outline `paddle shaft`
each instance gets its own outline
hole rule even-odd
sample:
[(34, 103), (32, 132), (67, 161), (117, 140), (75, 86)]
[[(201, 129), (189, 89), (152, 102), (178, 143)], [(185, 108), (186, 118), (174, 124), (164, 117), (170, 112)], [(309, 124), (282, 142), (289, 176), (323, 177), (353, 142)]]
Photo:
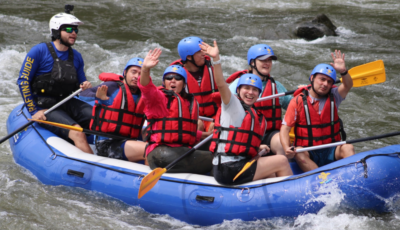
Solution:
[[(101, 132), (99, 131), (95, 131), (87, 129), (83, 129), (83, 127), (81, 132), (88, 134), (90, 134), (100, 136), (116, 139), (121, 139), (132, 140), (136, 140), (138, 139), (127, 138), (129, 137), (115, 135), (108, 133)], [(69, 129), (67, 128), (65, 127), (65, 129)]]
[(187, 152), (176, 159), (165, 167), (167, 171), (168, 170), (172, 168), (174, 165), (188, 155), (192, 153), (198, 148), (203, 145), (203, 144), (211, 139), (213, 135), (211, 134), (196, 145)]
[(295, 149), (297, 153), (315, 150), (322, 149), (326, 148), (333, 147), (345, 144), (350, 144), (355, 143), (372, 140), (378, 139), (400, 135), (400, 131), (396, 132), (394, 132), (370, 137), (362, 138), (352, 140), (337, 142), (323, 145), (308, 147), (299, 149)]
[(244, 172), (256, 161), (267, 151), (264, 149), (261, 151), (254, 157), (248, 162), (244, 165), (240, 172), (234, 177), (233, 181), (234, 181)]
[(174, 165), (185, 157), (192, 153), (199, 147), (212, 138), (213, 135), (209, 135), (209, 136), (200, 142), (187, 152), (179, 157), (169, 164), (164, 168), (157, 168), (155, 169), (144, 177), (140, 184), (139, 190), (138, 193), (138, 197), (139, 199), (155, 186), (155, 185), (163, 174), (173, 167)]
[[(45, 115), (54, 110), (67, 101), (78, 94), (83, 90), (81, 89), (79, 89), (72, 94), (56, 104), (44, 112)], [(31, 121), (26, 124), (20, 127), (13, 132), (8, 135), (0, 140), (0, 144), (4, 142), (6, 140), (10, 138), (16, 134), (30, 125), (34, 123), (34, 121)]]
[(119, 139), (136, 140), (136, 139), (129, 138), (124, 136), (115, 135), (110, 133), (105, 133), (103, 132), (86, 129), (79, 127), (52, 122), (40, 120), (27, 119), (33, 121), (34, 121), (45, 124), (54, 126), (65, 129), (81, 132), (94, 135), (107, 137), (115, 139)]

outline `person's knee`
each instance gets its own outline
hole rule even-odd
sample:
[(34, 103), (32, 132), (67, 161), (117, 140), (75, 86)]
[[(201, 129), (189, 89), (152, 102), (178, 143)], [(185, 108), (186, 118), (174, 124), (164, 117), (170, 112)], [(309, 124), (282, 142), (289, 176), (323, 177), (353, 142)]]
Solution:
[(80, 132), (72, 130), (69, 133), (68, 137), (75, 142), (87, 142), (87, 139), (85, 133)]
[(284, 169), (288, 167), (290, 167), (287, 157), (283, 155), (277, 155), (276, 157), (275, 155), (276, 163), (280, 168)]
[(307, 154), (303, 153), (297, 153), (295, 156), (295, 158), (296, 162), (301, 163), (299, 164), (304, 163), (305, 163), (307, 159), (311, 159), (310, 158)]
[(164, 167), (168, 165), (171, 162), (176, 159), (181, 155), (176, 152), (178, 151), (173, 151), (174, 148), (169, 147), (165, 146), (158, 146), (148, 154), (148, 162), (152, 169), (156, 167)]
[(350, 144), (345, 144), (340, 147), (340, 151), (339, 155), (340, 159), (341, 159), (354, 155), (355, 151), (354, 153), (354, 146)]
[(198, 122), (198, 130), (201, 131), (205, 131), (205, 126), (203, 121), (199, 119)]
[(285, 155), (285, 151), (283, 149), (280, 139), (279, 132), (277, 133), (272, 137), (271, 144), (271, 148), (272, 148), (271, 150), (277, 155)]

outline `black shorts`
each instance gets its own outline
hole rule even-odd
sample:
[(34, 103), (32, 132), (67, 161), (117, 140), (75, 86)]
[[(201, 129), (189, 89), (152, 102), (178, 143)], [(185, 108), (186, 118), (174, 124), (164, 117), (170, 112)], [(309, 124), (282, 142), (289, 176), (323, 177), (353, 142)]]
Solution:
[[(178, 173), (189, 173), (204, 174), (209, 173), (212, 169), (212, 161), (213, 157), (211, 152), (207, 151), (195, 150), (194, 152), (185, 157), (181, 160), (167, 172)], [(147, 158), (150, 168), (153, 169), (158, 168), (156, 167), (164, 168), (176, 159), (190, 150), (190, 148), (186, 147), (172, 147), (163, 145), (158, 146), (148, 154)]]
[[(69, 125), (79, 124), (83, 129), (89, 129), (89, 126), (92, 114), (92, 106), (76, 98), (72, 98), (60, 106), (56, 109), (45, 115), (47, 120), (47, 121), (59, 123)], [(47, 125), (39, 123), (39, 124), (60, 137), (68, 140), (68, 135), (70, 130), (56, 127), (55, 126)]]
[(233, 162), (229, 162), (218, 165), (213, 165), (213, 169), (214, 177), (218, 183), (228, 185), (232, 185), (241, 184), (253, 181), (257, 166), (257, 161), (255, 162), (245, 171), (233, 182), (233, 180), (235, 177), (242, 169), (245, 164), (251, 160), (249, 159), (244, 159), (244, 160)]
[(106, 140), (97, 140), (95, 145), (97, 151), (97, 155), (106, 157), (111, 158), (124, 160), (128, 161), (124, 151), (124, 148), (126, 141), (125, 139), (121, 140), (122, 139), (108, 139)]
[(272, 130), (274, 131), (267, 132), (265, 133), (261, 144), (264, 144), (269, 146), (270, 147), (271, 142), (272, 138), (275, 134), (281, 132), (278, 130)]

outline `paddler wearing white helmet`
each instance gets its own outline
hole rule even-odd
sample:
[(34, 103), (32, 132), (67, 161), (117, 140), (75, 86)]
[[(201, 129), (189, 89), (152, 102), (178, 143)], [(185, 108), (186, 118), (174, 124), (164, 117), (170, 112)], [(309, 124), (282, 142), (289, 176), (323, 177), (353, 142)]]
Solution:
[[(73, 98), (63, 104), (50, 112), (45, 114), (46, 110), (52, 107), (63, 99), (67, 97), (80, 88), (84, 90), (91, 87), (91, 83), (86, 78), (84, 71), (84, 63), (81, 54), (70, 47), (75, 44), (78, 32), (78, 26), (83, 24), (79, 19), (69, 12), (74, 8), (70, 5), (66, 5), (65, 9), (65, 13), (59, 13), (55, 15), (50, 19), (49, 26), (53, 42), (41, 43), (32, 47), (26, 56), (22, 65), (17, 82), (24, 102), (27, 109), (33, 119), (43, 120), (75, 126), (84, 128), (88, 128), (91, 116), (92, 106), (77, 99)], [(87, 153), (93, 153), (87, 142), (85, 134), (81, 132), (58, 128), (58, 127), (43, 125), (48, 129), (62, 138), (73, 141), (78, 148)]]

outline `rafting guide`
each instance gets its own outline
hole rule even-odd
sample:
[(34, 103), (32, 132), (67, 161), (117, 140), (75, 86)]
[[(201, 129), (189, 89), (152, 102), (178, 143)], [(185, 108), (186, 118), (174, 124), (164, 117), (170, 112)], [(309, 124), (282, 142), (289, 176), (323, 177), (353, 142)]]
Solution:
[[(70, 5), (66, 5), (66, 13), (59, 13), (53, 16), (50, 20), (49, 25), (52, 41), (36, 45), (29, 51), (22, 65), (17, 83), (26, 106), (33, 119), (44, 120), (61, 123), (78, 127), (88, 128), (90, 120), (92, 107), (86, 103), (74, 98), (67, 101), (58, 108), (46, 114), (47, 110), (75, 91), (80, 88), (84, 90), (91, 87), (91, 83), (87, 81), (84, 71), (84, 63), (81, 54), (77, 51), (71, 48), (75, 43), (79, 29), (77, 28), (84, 23), (69, 12), (74, 8)], [(87, 153), (94, 153), (89, 146), (86, 137), (84, 133), (64, 129), (52, 126), (43, 125), (48, 129), (63, 138), (72, 140), (77, 147)]]

